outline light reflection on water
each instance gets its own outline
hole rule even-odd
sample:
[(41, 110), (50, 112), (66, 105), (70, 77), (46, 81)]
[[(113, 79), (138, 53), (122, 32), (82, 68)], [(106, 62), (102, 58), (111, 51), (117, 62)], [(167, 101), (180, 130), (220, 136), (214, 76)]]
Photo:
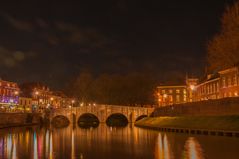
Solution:
[(239, 146), (239, 139), (237, 138), (204, 136), (192, 136), (184, 134), (166, 133), (136, 128), (131, 125), (124, 128), (116, 128), (108, 127), (105, 125), (99, 125), (99, 128), (83, 129), (71, 126), (61, 129), (32, 127), (26, 128), (20, 128), (4, 129), (0, 130), (0, 159), (26, 159), (30, 158), (35, 159), (62, 159), (60, 158), (69, 159), (147, 159), (215, 159), (229, 159), (238, 158), (239, 154), (238, 148)]

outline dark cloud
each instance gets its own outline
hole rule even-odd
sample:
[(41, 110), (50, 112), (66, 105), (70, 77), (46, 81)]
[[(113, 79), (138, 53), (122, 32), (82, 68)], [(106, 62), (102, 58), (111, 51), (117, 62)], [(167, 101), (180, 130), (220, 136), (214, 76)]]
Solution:
[(37, 56), (36, 55), (36, 53), (32, 52), (24, 52), (17, 50), (10, 50), (2, 46), (0, 46), (0, 65), (7, 68), (11, 68), (16, 67), (20, 64), (22, 63), (27, 59), (31, 57)]
[(57, 24), (56, 22), (56, 27), (60, 32), (64, 32), (67, 34), (61, 39), (63, 42), (67, 42), (73, 44), (78, 44), (82, 46), (82, 47), (99, 48), (104, 47), (112, 42), (112, 40), (110, 39), (105, 35), (96, 29), (92, 28), (87, 28), (79, 27), (79, 26), (68, 23), (62, 22), (58, 22)]
[[(188, 1), (129, 1), (125, 0), (107, 1), (67, 1), (54, 3), (49, 1), (45, 3), (41, 1), (25, 3), (20, 1), (0, 3), (0, 17), (0, 67), (1, 65), (0, 75), (4, 75), (13, 81), (17, 80), (22, 81), (35, 80), (46, 81), (50, 86), (63, 87), (65, 82), (70, 78), (78, 73), (83, 69), (90, 69), (94, 74), (110, 73), (151, 72), (155, 74), (155, 78), (166, 81), (173, 80), (178, 81), (185, 76), (186, 72), (198, 75), (203, 73), (203, 64), (206, 54), (205, 44), (208, 39), (215, 34), (220, 25), (220, 16), (224, 10), (225, 4), (234, 0), (218, 0), (204, 1), (200, 0)], [(30, 54), (32, 52), (37, 52), (37, 57), (33, 58)]]
[(2, 16), (8, 21), (11, 26), (19, 30), (26, 31), (33, 31), (34, 27), (32, 23), (28, 22), (29, 21), (20, 20), (9, 15), (6, 15), (6, 14)]

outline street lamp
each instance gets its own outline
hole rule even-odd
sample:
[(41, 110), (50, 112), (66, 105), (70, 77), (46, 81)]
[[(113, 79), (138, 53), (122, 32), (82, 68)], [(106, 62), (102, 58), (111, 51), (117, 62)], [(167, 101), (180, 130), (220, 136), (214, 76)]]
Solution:
[[(39, 95), (38, 97), (39, 93), (40, 92), (36, 91), (34, 93), (36, 97), (37, 101), (37, 105), (38, 109), (39, 109)], [(38, 111), (39, 111), (39, 110), (38, 110)]]
[(72, 103), (71, 110), (71, 114), (72, 112), (72, 107), (74, 106), (75, 100), (72, 100), (71, 103)]
[(54, 98), (52, 97), (50, 98), (51, 104), (52, 108), (53, 106), (53, 102)]

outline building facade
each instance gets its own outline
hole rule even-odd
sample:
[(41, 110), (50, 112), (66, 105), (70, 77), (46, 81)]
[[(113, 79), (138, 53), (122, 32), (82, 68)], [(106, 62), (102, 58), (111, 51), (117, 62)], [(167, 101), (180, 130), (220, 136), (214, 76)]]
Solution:
[(197, 84), (196, 93), (197, 91), (196, 101), (210, 100), (214, 99), (218, 99), (230, 97), (238, 97), (239, 89), (238, 82), (239, 84), (239, 76), (238, 67), (232, 67), (215, 73), (215, 74), (208, 74), (206, 80), (202, 81), (198, 86)]
[(25, 112), (32, 112), (32, 106), (33, 106), (32, 102), (32, 98), (28, 97), (19, 97), (19, 105), (23, 110)]
[(19, 100), (19, 92), (20, 90), (17, 84), (18, 83), (7, 81), (5, 81), (0, 79), (0, 104), (2, 108), (5, 107), (13, 106), (18, 104)]
[(169, 105), (185, 103), (187, 102), (187, 89), (186, 85), (181, 85), (183, 86), (158, 86), (157, 88), (157, 92), (158, 104), (160, 107)]
[[(159, 106), (163, 106), (188, 102), (194, 102), (207, 100), (222, 99), (220, 98), (238, 97), (239, 95), (239, 68), (237, 67), (233, 67), (227, 69), (221, 70), (213, 74), (208, 74), (204, 79), (200, 81), (196, 78), (186, 78), (186, 84), (181, 86), (159, 86), (157, 95)], [(179, 90), (183, 90), (185, 93), (181, 94)], [(184, 90), (185, 88), (187, 90), (185, 91)]]

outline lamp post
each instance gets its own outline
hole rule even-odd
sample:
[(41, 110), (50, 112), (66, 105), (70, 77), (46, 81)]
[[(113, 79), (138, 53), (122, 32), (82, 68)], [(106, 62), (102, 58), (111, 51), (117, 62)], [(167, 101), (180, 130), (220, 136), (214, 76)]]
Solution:
[(72, 100), (71, 103), (72, 103), (71, 110), (71, 114), (72, 112), (72, 107), (74, 106), (75, 100)]
[[(38, 109), (39, 109), (39, 95), (38, 97), (39, 93), (38, 91), (34, 91), (36, 92), (34, 93), (36, 97), (37, 101), (37, 105)], [(38, 110), (38, 111), (39, 111), (39, 110)]]
[(52, 108), (53, 106), (53, 102), (54, 98), (52, 97), (50, 98), (51, 104)]

